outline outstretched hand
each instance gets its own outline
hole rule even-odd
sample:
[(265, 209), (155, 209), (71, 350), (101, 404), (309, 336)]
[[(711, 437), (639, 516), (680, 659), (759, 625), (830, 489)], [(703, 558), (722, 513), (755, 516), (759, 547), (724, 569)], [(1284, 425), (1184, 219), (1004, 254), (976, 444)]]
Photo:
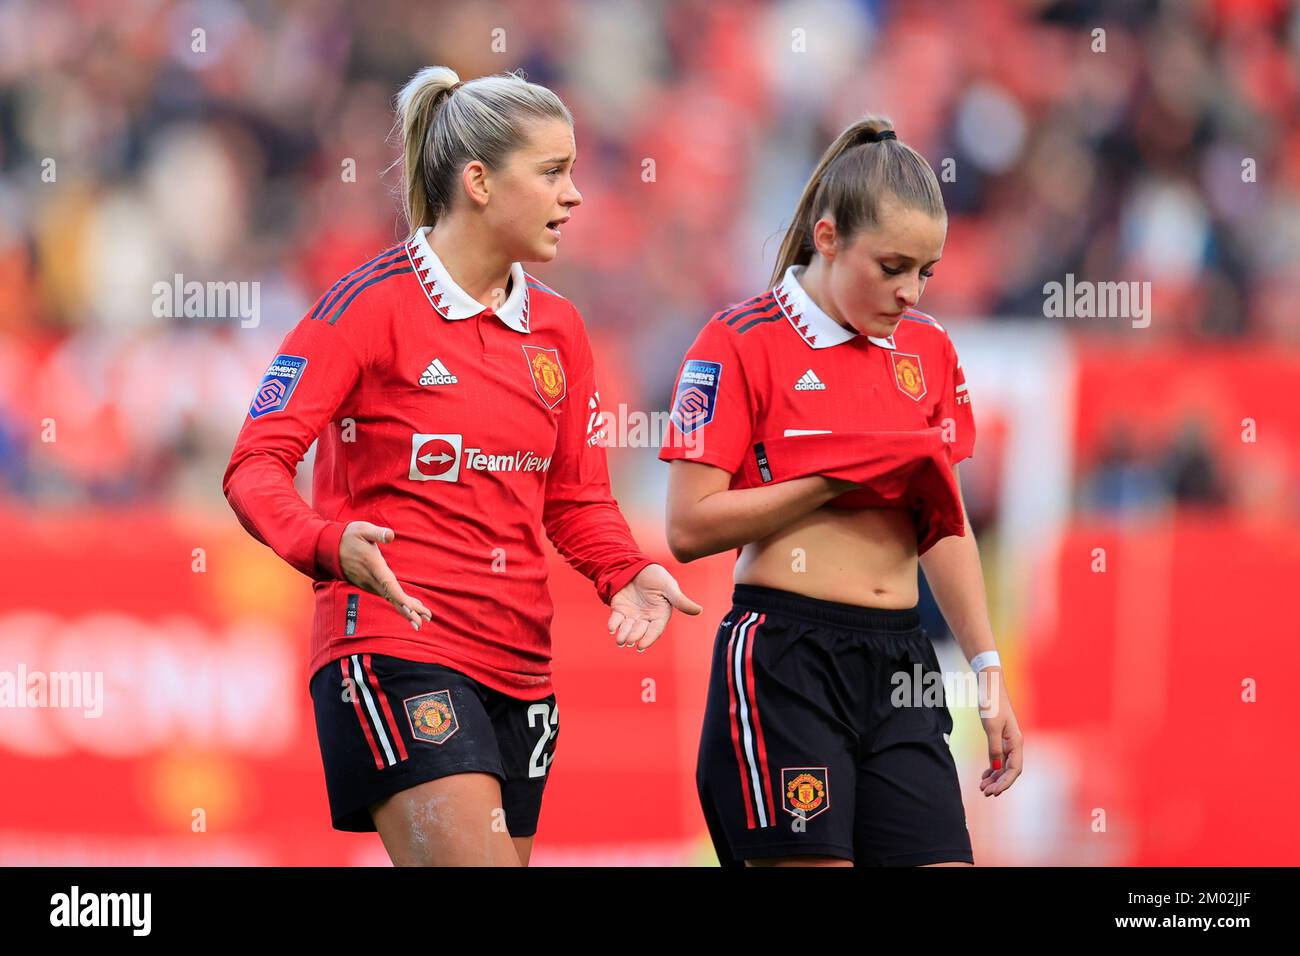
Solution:
[(347, 581), (368, 592), (384, 598), (409, 620), (415, 630), (419, 630), (421, 623), (431, 620), (432, 614), (420, 601), (407, 595), (384, 559), (378, 545), (390, 543), (396, 536), (391, 529), (379, 527), (365, 521), (353, 521), (347, 525), (340, 540), (339, 552), (340, 566)]
[(640, 652), (649, 648), (662, 633), (674, 608), (691, 615), (701, 614), (703, 607), (684, 595), (674, 579), (662, 565), (653, 564), (646, 567), (627, 585), (614, 595), (610, 603), (612, 613), (606, 626), (620, 647), (635, 647)]

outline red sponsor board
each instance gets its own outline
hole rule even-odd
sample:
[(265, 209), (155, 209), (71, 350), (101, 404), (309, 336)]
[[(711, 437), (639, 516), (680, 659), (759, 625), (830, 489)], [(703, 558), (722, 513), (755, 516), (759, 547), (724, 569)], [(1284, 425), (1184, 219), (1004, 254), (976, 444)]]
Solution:
[[(6, 547), (0, 563), (7, 594), (0, 608), (0, 673), (25, 691), (0, 712), (0, 864), (255, 864), (288, 865), (388, 863), (377, 837), (331, 830), (306, 673), (311, 584), (230, 522), (142, 511), (113, 517), (98, 515), (33, 518), (9, 512), (0, 517)], [(555, 674), (562, 730), (545, 800), (535, 862), (692, 862), (703, 828), (691, 779), (712, 635), (729, 597), (729, 561), (723, 557), (675, 571), (686, 590), (709, 607), (702, 618), (675, 616), (669, 633), (646, 655), (618, 648), (604, 627), (609, 613), (587, 581), (553, 555)]]

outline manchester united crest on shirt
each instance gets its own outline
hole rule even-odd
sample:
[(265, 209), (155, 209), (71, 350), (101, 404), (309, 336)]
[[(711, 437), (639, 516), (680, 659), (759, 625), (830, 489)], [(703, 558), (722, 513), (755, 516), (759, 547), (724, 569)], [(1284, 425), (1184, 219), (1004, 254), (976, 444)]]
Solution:
[(525, 353), (536, 390), (548, 408), (553, 408), (566, 396), (566, 382), (564, 372), (560, 364), (558, 350), (524, 345), (521, 347)]
[(919, 355), (892, 351), (891, 353), (896, 383), (901, 391), (909, 397), (918, 402), (926, 395), (926, 388)]
[(786, 768), (782, 770), (783, 808), (793, 816), (811, 819), (829, 808), (829, 796), (827, 767), (817, 768)]
[(435, 744), (442, 744), (459, 729), (449, 690), (443, 690), (406, 699), (404, 702), (414, 739)]

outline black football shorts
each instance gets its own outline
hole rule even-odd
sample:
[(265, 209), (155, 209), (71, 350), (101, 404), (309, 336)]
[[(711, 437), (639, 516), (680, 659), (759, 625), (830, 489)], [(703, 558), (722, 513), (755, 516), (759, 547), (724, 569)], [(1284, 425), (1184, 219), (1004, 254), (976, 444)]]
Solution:
[(814, 599), (786, 591), (743, 584), (735, 587), (732, 607), (717, 632), (697, 767), (697, 786), (709, 832), (723, 866), (743, 865), (743, 860), (795, 856), (829, 856), (852, 860), (858, 865), (908, 865), (973, 860), (956, 767), (947, 741), (953, 725), (947, 706), (896, 706), (894, 674), (934, 674), (941, 666), (915, 610), (875, 609)]
[(358, 832), (376, 831), (369, 807), (386, 797), (431, 780), (463, 772), (485, 772), (500, 778), (505, 826), (512, 837), (535, 835), (548, 771), (556, 749), (559, 726), (555, 695), (534, 701), (517, 699), (493, 690), (449, 667), (375, 654), (353, 654), (320, 667), (310, 682), (333, 825), (335, 829)]

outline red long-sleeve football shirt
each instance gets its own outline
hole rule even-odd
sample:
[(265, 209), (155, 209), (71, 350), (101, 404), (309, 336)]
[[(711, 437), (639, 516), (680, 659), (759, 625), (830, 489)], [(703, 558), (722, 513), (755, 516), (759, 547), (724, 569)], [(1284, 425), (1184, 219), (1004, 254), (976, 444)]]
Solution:
[[(225, 474), (222, 490), (246, 530), (314, 581), (315, 601), (309, 672), (349, 653), (370, 652), (450, 666), (494, 689), (527, 700), (550, 695), (550, 625), (553, 614), (542, 542), (543, 530), (570, 565), (592, 580), (605, 603), (647, 565), (610, 490), (591, 348), (575, 306), (513, 264), (509, 291), (498, 309), (487, 309), (456, 285), (428, 244), (425, 228), (337, 281), (287, 336), (257, 389)], [(396, 538), (380, 549), (399, 583), (434, 614), (418, 633), (390, 603), (343, 580), (338, 547), (345, 525), (355, 519), (394, 529)], [(297, 464), (318, 439), (310, 507), (292, 486)]]

